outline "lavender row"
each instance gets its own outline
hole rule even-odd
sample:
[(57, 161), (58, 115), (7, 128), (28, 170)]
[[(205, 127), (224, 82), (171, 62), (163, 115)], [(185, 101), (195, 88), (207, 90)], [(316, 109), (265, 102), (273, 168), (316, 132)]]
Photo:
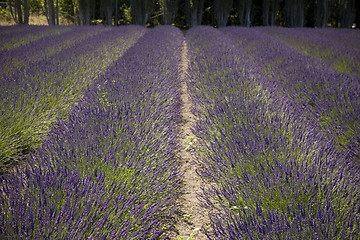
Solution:
[[(329, 43), (329, 46), (344, 48), (350, 50), (359, 52), (360, 50), (359, 42), (360, 40), (360, 31), (357, 29), (340, 29), (332, 28), (318, 29), (308, 28), (305, 28), (301, 29), (297, 29), (297, 31), (303, 32), (303, 37), (307, 36), (311, 38), (311, 35), (318, 36), (315, 38), (324, 38), (328, 40), (325, 44), (327, 46)], [(277, 32), (278, 28), (277, 30), (274, 32)]]
[(324, 62), (334, 69), (341, 73), (347, 73), (360, 78), (360, 50), (356, 50), (357, 45), (360, 40), (360, 31), (350, 31), (347, 29), (336, 31), (337, 35), (327, 33), (334, 30), (326, 29), (288, 29), (276, 27), (277, 28), (263, 28), (257, 28), (257, 29), (270, 35), (278, 39), (291, 47), (293, 47), (306, 54)]
[[(323, 31), (319, 31), (319, 33), (323, 36), (327, 38), (331, 41), (336, 41), (339, 45), (344, 46), (351, 48), (356, 51), (360, 52), (360, 47), (358, 43), (360, 42), (360, 32), (357, 28), (354, 32), (354, 29), (341, 29), (339, 32), (339, 29), (331, 28), (325, 28), (327, 29), (323, 29)], [(305, 29), (303, 30), (312, 32), (311, 31), (310, 27), (309, 29)]]
[(359, 190), (359, 171), (344, 164), (344, 156), (336, 150), (333, 142), (326, 139), (314, 124), (312, 120), (301, 114), (288, 96), (269, 83), (273, 80), (263, 73), (256, 62), (238, 48), (237, 42), (211, 27), (198, 27), (188, 30), (187, 37), (190, 60), (190, 73), (191, 79), (188, 84), (195, 107), (194, 113), (198, 119), (194, 127), (194, 133), (198, 139), (198, 144), (195, 148), (200, 164), (199, 174), (213, 184), (200, 195), (202, 206), (210, 211), (209, 215), (212, 227), (207, 233), (208, 239), (357, 239), (359, 235), (360, 205)]
[(282, 43), (275, 38), (253, 29), (235, 28), (229, 28), (222, 31), (237, 42), (236, 46), (250, 56), (253, 60), (257, 62), (261, 71), (270, 77), (269, 84), (273, 83), (278, 88), (285, 92), (289, 99), (296, 105), (299, 112), (316, 121), (319, 129), (330, 139), (335, 139), (338, 147), (349, 154), (349, 160), (355, 163), (359, 162), (360, 146), (360, 138), (358, 137), (360, 133), (360, 98), (359, 94), (360, 90), (360, 83), (359, 79), (346, 74), (341, 74), (330, 68), (325, 64), (295, 50)]
[(178, 84), (182, 33), (174, 27), (158, 27), (149, 31), (117, 61), (89, 88), (81, 101), (72, 111), (67, 121), (59, 121), (41, 148), (33, 154), (29, 165), (23, 173), (10, 174), (2, 178), (0, 200), (0, 235), (2, 239), (40, 238), (47, 239), (158, 239), (167, 237), (165, 231), (171, 221), (171, 215), (179, 189), (178, 167), (174, 157), (177, 146), (177, 124), (180, 108), (179, 88)]
[(4, 35), (0, 36), (0, 41), (1, 43), (0, 48), (0, 52), (8, 50), (22, 46), (50, 35), (59, 35), (63, 33), (72, 29), (72, 27), (64, 26), (60, 27), (58, 26), (54, 27), (36, 26), (28, 26), (20, 29), (22, 30), (20, 31), (14, 31)]
[[(6, 26), (0, 26), (0, 35), (1, 37), (7, 35), (11, 35), (11, 34), (25, 30), (27, 27), (26, 25), (20, 24), (16, 24), (18, 25)], [(33, 25), (31, 27), (35, 28), (39, 28), (41, 26), (37, 26)]]
[(130, 47), (147, 31), (143, 28), (132, 26), (116, 28), (91, 37), (42, 60), (31, 63), (27, 66), (22, 66), (16, 72), (12, 72), (5, 76), (1, 83), (0, 100), (1, 117), (0, 126), (0, 154), (1, 169), (18, 161), (31, 151), (37, 147), (57, 118), (65, 118), (71, 107), (82, 95), (84, 90)]
[[(73, 47), (76, 45), (81, 46), (80, 42), (85, 40), (88, 38), (100, 33), (104, 34), (103, 31), (107, 31), (111, 28), (97, 27), (72, 27), (67, 31), (61, 34), (57, 35), (51, 35), (32, 42), (23, 46), (16, 48), (10, 50), (2, 51), (0, 55), (0, 64), (2, 67), (0, 74), (2, 78), (6, 77), (14, 72), (25, 71), (30, 65), (34, 66), (38, 62), (43, 61), (45, 58), (48, 59), (53, 55), (67, 48)], [(42, 29), (43, 32), (47, 29)]]

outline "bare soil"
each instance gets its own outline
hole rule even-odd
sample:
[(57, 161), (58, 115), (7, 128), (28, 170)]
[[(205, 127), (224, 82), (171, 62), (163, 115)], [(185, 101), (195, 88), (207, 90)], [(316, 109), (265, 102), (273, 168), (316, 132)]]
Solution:
[(198, 195), (206, 184), (196, 172), (195, 158), (192, 152), (191, 147), (197, 143), (196, 139), (191, 130), (192, 125), (195, 120), (195, 118), (191, 111), (192, 105), (187, 87), (189, 61), (187, 57), (187, 45), (185, 39), (182, 46), (181, 87), (182, 110), (181, 110), (182, 120), (180, 126), (180, 140), (181, 148), (178, 155), (181, 163), (181, 169), (183, 176), (183, 193), (178, 201), (178, 209), (176, 213), (177, 220), (176, 231), (169, 239), (194, 240), (199, 240), (208, 239), (202, 230), (208, 227), (210, 223), (207, 213), (199, 206)]

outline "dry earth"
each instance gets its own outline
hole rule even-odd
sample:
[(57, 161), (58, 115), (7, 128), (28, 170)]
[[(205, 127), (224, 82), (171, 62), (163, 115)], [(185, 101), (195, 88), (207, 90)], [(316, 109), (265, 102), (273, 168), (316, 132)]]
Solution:
[(192, 125), (195, 119), (191, 111), (192, 105), (187, 87), (187, 80), (189, 77), (187, 72), (189, 64), (189, 61), (187, 57), (187, 45), (185, 39), (182, 46), (181, 87), (182, 110), (181, 110), (182, 120), (180, 126), (180, 140), (181, 148), (178, 155), (181, 163), (181, 169), (183, 176), (183, 193), (178, 201), (178, 209), (176, 213), (178, 222), (176, 226), (177, 232), (173, 234), (170, 238), (180, 240), (200, 240), (207, 239), (206, 235), (202, 232), (202, 228), (207, 228), (210, 222), (207, 213), (199, 206), (199, 202), (196, 196), (202, 191), (201, 189), (206, 184), (196, 172), (195, 158), (191, 151), (191, 145), (196, 144), (196, 139), (191, 130)]

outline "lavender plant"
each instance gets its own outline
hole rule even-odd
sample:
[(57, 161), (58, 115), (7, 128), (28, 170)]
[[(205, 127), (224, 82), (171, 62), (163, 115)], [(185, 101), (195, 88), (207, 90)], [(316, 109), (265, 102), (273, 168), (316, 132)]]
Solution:
[(360, 130), (359, 121), (360, 112), (359, 89), (360, 85), (358, 79), (347, 74), (340, 74), (330, 68), (322, 62), (300, 53), (280, 42), (276, 39), (256, 30), (252, 30), (239, 28), (227, 28), (224, 32), (233, 38), (241, 49), (259, 64), (262, 72), (270, 77), (270, 83), (273, 82), (281, 88), (297, 107), (299, 112), (306, 114), (308, 118), (316, 119), (319, 128), (330, 140), (335, 138), (338, 148), (348, 153), (353, 163), (358, 165), (359, 161), (359, 150), (360, 144), (356, 137)]
[(337, 151), (333, 142), (328, 140), (317, 127), (315, 120), (300, 112), (298, 106), (279, 88), (279, 84), (264, 73), (259, 65), (240, 48), (237, 43), (217, 30), (206, 27), (199, 27), (189, 30), (187, 37), (192, 64), (190, 68), (192, 79), (189, 84), (195, 107), (194, 112), (198, 118), (194, 131), (200, 143), (196, 148), (201, 167), (200, 175), (213, 183), (211, 188), (205, 189), (201, 197), (202, 206), (209, 209), (212, 228), (206, 232), (210, 239), (299, 239), (303, 238), (320, 239), (355, 239), (359, 237), (359, 170), (346, 166), (344, 154)]
[(83, 97), (72, 110), (67, 120), (58, 120), (41, 147), (33, 154), (25, 171), (20, 170), (2, 177), (0, 200), (0, 223), (0, 235), (2, 239), (25, 238), (38, 239), (166, 239), (166, 230), (170, 223), (168, 219), (172, 214), (179, 191), (179, 174), (178, 165), (174, 156), (177, 148), (177, 123), (180, 111), (179, 82), (179, 67), (182, 35), (181, 31), (173, 27), (165, 26), (148, 30), (143, 37), (99, 77), (85, 92)]
[(274, 28), (258, 28), (259, 30), (271, 35), (288, 45), (295, 48), (304, 53), (317, 59), (319, 59), (326, 63), (331, 67), (337, 70), (338, 72), (351, 74), (359, 78), (360, 76), (359, 66), (360, 58), (360, 50), (356, 43), (360, 42), (360, 32), (356, 30), (354, 31), (349, 31), (349, 29), (345, 29), (334, 32), (332, 29), (296, 29)]
[(20, 161), (23, 157), (39, 145), (57, 118), (65, 118), (69, 110), (81, 97), (85, 89), (132, 45), (143, 35), (146, 29), (138, 27), (130, 26), (108, 31), (106, 35), (95, 35), (45, 59), (31, 63), (27, 66), (23, 66), (14, 73), (10, 73), (2, 82), (0, 97), (0, 108), (2, 112), (0, 123), (0, 163), (2, 171), (8, 165), (13, 165), (16, 161)]
[[(5, 26), (0, 26), (1, 31), (0, 32), (0, 36), (11, 35), (17, 32), (24, 31), (27, 27), (28, 26), (17, 24), (19, 25)], [(32, 25), (31, 27), (35, 28), (35, 29), (39, 27), (40, 26)]]
[(58, 27), (60, 26), (54, 27), (34, 26), (30, 26), (25, 28), (20, 28), (21, 31), (17, 30), (18, 31), (11, 31), (10, 34), (5, 34), (1, 36), (0, 37), (1, 41), (0, 48), (0, 52), (20, 47), (27, 44), (40, 39), (47, 36), (54, 35), (59, 35), (68, 31), (72, 29), (72, 27), (64, 26)]
[[(16, 74), (19, 70), (22, 71), (24, 67), (30, 65), (28, 64), (34, 65), (34, 62), (40, 62), (47, 58), (47, 61), (53, 55), (67, 48), (73, 47), (76, 44), (81, 44), (80, 42), (84, 40), (97, 34), (104, 33), (104, 31), (110, 30), (110, 28), (98, 27), (73, 27), (67, 31), (61, 34), (54, 35), (54, 34), (29, 43), (24, 46), (1, 52), (0, 57), (0, 65), (2, 66), (1, 73), (1, 78), (9, 77), (10, 74)], [(11, 36), (7, 36), (8, 39)], [(46, 29), (41, 29), (44, 31)]]

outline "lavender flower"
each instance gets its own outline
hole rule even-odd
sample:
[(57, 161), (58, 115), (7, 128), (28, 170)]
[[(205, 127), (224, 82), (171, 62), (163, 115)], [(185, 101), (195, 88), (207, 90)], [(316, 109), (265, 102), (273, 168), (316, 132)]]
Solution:
[[(189, 83), (192, 99), (195, 105), (194, 114), (199, 118), (194, 127), (194, 133), (200, 140), (200, 147), (195, 148), (199, 160), (201, 176), (213, 183), (200, 197), (202, 206), (209, 210), (212, 228), (206, 231), (209, 239), (299, 239), (303, 238), (324, 239), (334, 239), (338, 238), (355, 239), (359, 237), (358, 223), (359, 219), (359, 170), (346, 165), (347, 157), (337, 150), (336, 142), (328, 139), (322, 132), (317, 119), (312, 117), (288, 92), (293, 83), (282, 78), (281, 67), (276, 65), (284, 63), (291, 68), (304, 66), (293, 65), (295, 60), (284, 52), (275, 54), (284, 62), (264, 62), (263, 58), (270, 60), (262, 48), (263, 55), (256, 49), (261, 47), (252, 44), (262, 40), (268, 46), (277, 43), (266, 38), (257, 39), (258, 32), (251, 29), (233, 28), (218, 30), (207, 27), (199, 27), (188, 30), (187, 37), (190, 55), (192, 64), (190, 70), (193, 77)], [(273, 71), (271, 76), (264, 68), (267, 63)], [(285, 69), (285, 74), (293, 74), (298, 72)], [(229, 30), (229, 36), (222, 34)], [(268, 51), (270, 56), (276, 52)]]
[[(174, 155), (177, 150), (177, 121), (180, 110), (179, 74), (180, 64), (180, 54), (182, 34), (180, 30), (169, 26), (155, 28), (146, 32), (144, 36), (85, 90), (82, 98), (69, 114), (67, 120), (58, 120), (39, 149), (32, 154), (32, 158), (25, 170), (3, 176), (1, 187), (0, 234), (1, 238), (31, 238), (38, 237), (46, 239), (161, 239), (166, 237), (167, 218), (172, 214), (179, 191), (179, 169)], [(162, 48), (153, 47), (158, 45)]]

